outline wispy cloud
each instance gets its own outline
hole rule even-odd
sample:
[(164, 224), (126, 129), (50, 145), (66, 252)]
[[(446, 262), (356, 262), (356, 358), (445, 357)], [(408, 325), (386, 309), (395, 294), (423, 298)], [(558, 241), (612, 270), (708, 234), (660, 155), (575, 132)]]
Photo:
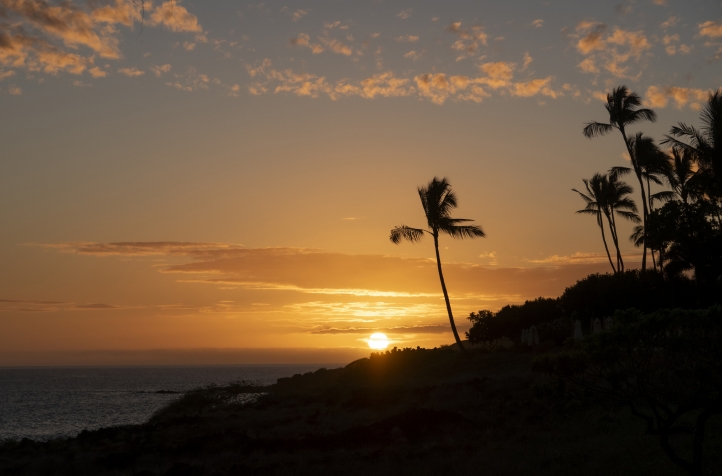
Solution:
[[(432, 259), (404, 258), (376, 255), (354, 255), (299, 248), (247, 248), (237, 244), (215, 243), (138, 242), (117, 243), (64, 243), (39, 246), (64, 252), (102, 257), (123, 256), (141, 258), (151, 256), (187, 257), (188, 263), (163, 264), (156, 269), (165, 274), (178, 274), (180, 281), (202, 283), (219, 286), (233, 286), (249, 289), (317, 295), (353, 296), (375, 298), (414, 299), (439, 299), (438, 280), (435, 263)], [(579, 253), (570, 257), (552, 257), (541, 260), (528, 260), (534, 264), (544, 264), (548, 267), (518, 268), (489, 267), (465, 263), (445, 263), (446, 282), (453, 283), (452, 294), (454, 298), (472, 301), (485, 301), (558, 295), (570, 283), (594, 270), (605, 270), (599, 256)]]
[[(79, 4), (71, 0), (53, 4), (40, 0), (0, 0), (0, 6), (3, 10), (0, 20), (0, 65), (9, 68), (54, 74), (62, 71), (78, 75), (88, 71), (94, 78), (103, 77), (106, 73), (94, 66), (96, 57), (115, 61), (121, 57), (118, 25), (130, 28), (141, 19), (140, 6), (132, 2), (120, 0), (93, 9), (94, 2)], [(192, 32), (202, 36), (202, 30), (196, 17), (175, 1), (166, 1), (155, 7), (151, 7), (145, 23), (149, 26), (159, 25), (176, 32)]]

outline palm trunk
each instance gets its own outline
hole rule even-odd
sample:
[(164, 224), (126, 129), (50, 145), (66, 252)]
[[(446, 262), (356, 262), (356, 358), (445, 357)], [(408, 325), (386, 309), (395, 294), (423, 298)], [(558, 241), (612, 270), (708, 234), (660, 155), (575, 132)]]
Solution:
[[(648, 174), (646, 178), (647, 186), (647, 194), (649, 202), (649, 212), (651, 213), (653, 210), (653, 201), (651, 192), (651, 188), (649, 176)], [(654, 270), (657, 271), (657, 261), (655, 257), (655, 250), (650, 247), (651, 256)], [(646, 242), (646, 233), (647, 231), (645, 227), (645, 244)]]
[[(620, 127), (619, 129), (622, 134), (634, 171), (640, 184), (640, 191), (642, 196), (643, 214), (643, 225), (646, 231), (648, 211), (646, 196), (644, 186), (639, 169), (633, 154), (630, 148), (624, 128)], [(643, 246), (642, 270), (643, 274), (646, 270), (647, 243), (644, 239)]]
[(610, 214), (606, 215), (609, 222), (612, 236), (615, 246), (617, 253), (617, 267), (620, 272), (624, 272), (624, 266), (622, 257), (619, 245), (618, 238), (614, 216), (613, 211)]
[(609, 261), (614, 273), (616, 274), (617, 270), (614, 265), (609, 251), (606, 239), (603, 225), (603, 221), (601, 215), (601, 211), (598, 216), (598, 224), (600, 227), (603, 241), (604, 245)]
[(449, 318), (452, 331), (456, 341), (460, 349), (465, 356), (470, 357), (463, 345), (459, 336), (456, 328), (448, 295), (444, 280), (440, 258), (438, 242), (438, 232), (434, 230), (434, 241), (438, 271), (442, 289)]

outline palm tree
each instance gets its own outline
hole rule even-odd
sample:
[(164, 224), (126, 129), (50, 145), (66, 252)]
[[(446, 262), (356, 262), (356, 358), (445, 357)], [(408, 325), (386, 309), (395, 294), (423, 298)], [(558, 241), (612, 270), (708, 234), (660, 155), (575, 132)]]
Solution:
[(694, 169), (694, 161), (693, 154), (687, 149), (676, 147), (672, 149), (672, 157), (670, 161), (670, 166), (665, 176), (667, 182), (673, 191), (673, 194), (678, 196), (684, 204), (688, 203), (690, 199), (696, 199), (699, 193), (695, 187), (695, 177), (698, 175)]
[(603, 220), (603, 210), (606, 206), (604, 194), (602, 190), (602, 175), (598, 173), (589, 180), (583, 178), (587, 194), (581, 192), (575, 189), (571, 189), (579, 194), (587, 203), (587, 207), (575, 213), (592, 215), (596, 217), (597, 223), (600, 228), (605, 249), (610, 265), (616, 275), (617, 271), (611, 257), (606, 239)]
[[(615, 273), (624, 271), (624, 264), (619, 243), (616, 220), (616, 215), (638, 224), (640, 220), (637, 214), (637, 207), (628, 195), (634, 191), (626, 182), (619, 181), (618, 176), (612, 173), (605, 175), (597, 173), (589, 180), (584, 180), (588, 195), (573, 189), (578, 194), (587, 202), (586, 208), (576, 212), (578, 213), (595, 215), (602, 232), (602, 237), (609, 260)], [(617, 262), (616, 269), (612, 262), (605, 236), (602, 215), (606, 217), (614, 245), (616, 249)]]
[(449, 298), (443, 275), (439, 251), (439, 233), (445, 233), (457, 239), (485, 237), (485, 234), (479, 226), (473, 225), (460, 225), (474, 220), (467, 219), (451, 218), (451, 211), (457, 207), (457, 199), (446, 178), (439, 179), (435, 177), (425, 186), (418, 187), (418, 192), (427, 220), (427, 228), (413, 228), (403, 225), (393, 228), (390, 233), (390, 241), (397, 245), (405, 239), (413, 243), (421, 240), (425, 233), (433, 236), (439, 277), (453, 334), (461, 351), (468, 356), (459, 336), (455, 325)]
[[(642, 185), (646, 182), (646, 193), (648, 212), (653, 212), (655, 201), (666, 201), (671, 199), (672, 192), (662, 191), (655, 194), (651, 193), (651, 183), (653, 182), (658, 185), (663, 185), (661, 178), (667, 175), (670, 168), (669, 157), (659, 149), (652, 138), (641, 133), (637, 133), (634, 138), (628, 139), (631, 162), (636, 165), (643, 180)], [(645, 224), (636, 227), (634, 234), (630, 237), (636, 246), (643, 246), (645, 242)], [(612, 167), (610, 174), (620, 176), (628, 173), (632, 170), (627, 167)], [(657, 264), (654, 250), (651, 249), (652, 261), (656, 270)]]
[[(615, 129), (620, 131), (631, 159), (633, 168), (639, 182), (643, 208), (643, 222), (645, 226), (648, 218), (648, 209), (641, 169), (635, 161), (629, 140), (626, 133), (626, 127), (633, 124), (644, 121), (656, 122), (656, 113), (650, 109), (641, 108), (641, 99), (639, 95), (630, 91), (624, 86), (619, 86), (613, 90), (611, 94), (607, 94), (607, 102), (605, 106), (609, 114), (609, 123), (602, 123), (594, 121), (587, 123), (583, 130), (583, 134), (589, 138), (604, 135)], [(646, 244), (645, 242), (642, 264), (642, 270), (646, 271)]]
[(702, 125), (700, 129), (681, 123), (671, 128), (670, 135), (666, 135), (661, 144), (669, 144), (689, 154), (696, 161), (701, 173), (707, 175), (713, 175), (717, 190), (713, 192), (719, 198), (722, 194), (722, 89), (711, 93), (705, 106), (700, 114)]

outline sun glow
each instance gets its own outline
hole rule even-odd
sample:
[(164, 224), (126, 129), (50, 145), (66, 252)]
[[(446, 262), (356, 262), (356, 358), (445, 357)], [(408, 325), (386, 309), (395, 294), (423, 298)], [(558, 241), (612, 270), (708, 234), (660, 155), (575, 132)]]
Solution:
[(382, 333), (373, 333), (368, 340), (368, 344), (371, 349), (379, 350), (384, 349), (388, 346), (389, 342), (387, 336)]

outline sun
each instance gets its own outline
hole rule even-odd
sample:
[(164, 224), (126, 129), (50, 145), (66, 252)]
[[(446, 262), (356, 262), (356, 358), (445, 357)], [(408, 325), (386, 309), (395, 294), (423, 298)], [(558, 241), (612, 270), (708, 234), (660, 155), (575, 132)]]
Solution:
[(368, 340), (368, 344), (371, 349), (379, 350), (384, 349), (388, 346), (389, 342), (387, 336), (382, 333), (373, 333)]

